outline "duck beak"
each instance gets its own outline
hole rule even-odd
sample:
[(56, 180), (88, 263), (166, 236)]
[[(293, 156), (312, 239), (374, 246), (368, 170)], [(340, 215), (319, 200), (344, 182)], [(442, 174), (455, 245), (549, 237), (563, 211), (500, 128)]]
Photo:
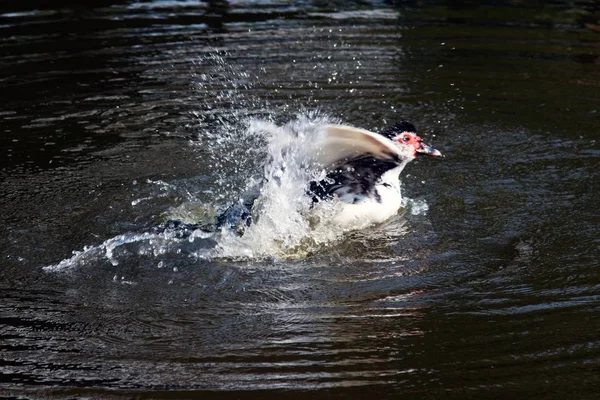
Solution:
[(435, 157), (441, 157), (442, 153), (436, 149), (426, 144), (421, 142), (419, 148), (416, 149), (416, 152), (419, 153)]

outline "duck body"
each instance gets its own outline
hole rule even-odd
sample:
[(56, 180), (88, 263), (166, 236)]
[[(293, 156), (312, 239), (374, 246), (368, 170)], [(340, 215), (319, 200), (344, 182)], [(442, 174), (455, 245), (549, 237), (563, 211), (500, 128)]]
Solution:
[(345, 227), (350, 226), (358, 229), (369, 225), (383, 222), (399, 212), (402, 202), (399, 180), (399, 176), (403, 167), (396, 167), (384, 173), (380, 178), (367, 193), (360, 194), (344, 188), (338, 190), (338, 197), (341, 204), (341, 210), (334, 216), (333, 221), (336, 225)]
[(309, 192), (312, 196), (314, 203), (320, 203), (324, 201), (339, 201), (340, 205), (338, 213), (333, 217), (332, 222), (339, 226), (346, 226), (361, 227), (376, 223), (381, 223), (397, 213), (401, 205), (402, 199), (400, 189), (399, 175), (407, 162), (398, 163), (379, 160), (372, 157), (364, 157), (359, 159), (347, 161), (341, 166), (328, 173), (326, 178), (318, 182), (310, 182)]
[(322, 163), (329, 172), (323, 180), (310, 183), (310, 192), (315, 203), (337, 198), (341, 204), (340, 211), (331, 219), (336, 225), (358, 229), (373, 224), (383, 222), (397, 213), (402, 203), (399, 176), (405, 166), (419, 154), (425, 154), (433, 156), (441, 156), (440, 152), (427, 145), (423, 144), (421, 138), (416, 135), (416, 130), (410, 122), (403, 121), (379, 133), (375, 133), (361, 129), (342, 125), (328, 125), (326, 142), (321, 157)]

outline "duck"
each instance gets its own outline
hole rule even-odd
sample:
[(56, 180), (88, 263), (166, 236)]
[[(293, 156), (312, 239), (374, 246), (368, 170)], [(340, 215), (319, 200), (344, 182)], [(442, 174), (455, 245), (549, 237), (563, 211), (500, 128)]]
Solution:
[(357, 229), (383, 222), (397, 214), (402, 204), (399, 177), (405, 166), (419, 156), (442, 157), (442, 152), (423, 142), (412, 122), (403, 120), (377, 133), (345, 125), (327, 125), (325, 143), (317, 158), (328, 172), (323, 180), (309, 182), (309, 190), (315, 203), (337, 200), (341, 205), (331, 221), (341, 227), (351, 226)]
[[(442, 152), (423, 142), (412, 122), (403, 120), (378, 132), (341, 124), (328, 124), (323, 127), (325, 139), (312, 148), (315, 159), (324, 172), (323, 178), (309, 182), (305, 192), (311, 199), (314, 209), (333, 201), (337, 205), (335, 213), (328, 222), (345, 230), (360, 229), (375, 224), (383, 222), (397, 214), (402, 205), (399, 177), (405, 166), (417, 157), (426, 156), (437, 158), (442, 157)], [(250, 195), (229, 207), (224, 213), (217, 217), (216, 226), (230, 229), (241, 236), (252, 223), (252, 208), (261, 189), (253, 188)]]

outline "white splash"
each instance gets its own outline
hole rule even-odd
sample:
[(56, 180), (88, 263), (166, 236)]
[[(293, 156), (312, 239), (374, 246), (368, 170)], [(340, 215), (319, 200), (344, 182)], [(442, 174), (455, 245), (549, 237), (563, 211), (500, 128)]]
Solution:
[(74, 251), (72, 256), (63, 260), (56, 264), (43, 267), (43, 270), (50, 272), (60, 272), (82, 267), (92, 264), (104, 262), (108, 261), (113, 266), (119, 266), (120, 260), (132, 255), (137, 257), (142, 256), (148, 256), (157, 257), (171, 252), (180, 254), (182, 245), (186, 242), (192, 243), (197, 239), (206, 239), (211, 237), (211, 234), (198, 229), (183, 237), (178, 232), (172, 231), (166, 231), (158, 233), (147, 232), (141, 233), (128, 233), (116, 236), (105, 241), (99, 245), (91, 246), (85, 246), (83, 250), (79, 251)]
[(312, 115), (302, 115), (282, 127), (268, 121), (252, 120), (248, 125), (246, 135), (256, 135), (265, 138), (267, 159), (263, 166), (263, 180), (259, 195), (254, 204), (253, 211), (254, 223), (247, 229), (242, 237), (224, 229), (218, 242), (218, 254), (223, 257), (287, 257), (300, 256), (315, 250), (317, 246), (334, 242), (341, 237), (341, 232), (321, 222), (330, 220), (337, 207), (335, 202), (315, 210), (311, 208), (312, 202), (306, 191), (310, 181), (323, 178), (326, 172), (317, 164), (316, 156), (325, 136), (324, 126), (329, 122), (326, 118)]
[(402, 207), (408, 210), (411, 215), (424, 215), (429, 211), (429, 206), (426, 201), (427, 200), (421, 199), (417, 199), (403, 198)]

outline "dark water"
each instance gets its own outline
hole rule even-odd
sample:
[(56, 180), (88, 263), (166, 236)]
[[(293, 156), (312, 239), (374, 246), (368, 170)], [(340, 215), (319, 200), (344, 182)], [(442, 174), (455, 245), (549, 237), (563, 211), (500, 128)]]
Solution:
[[(0, 15), (0, 206), (0, 347), (0, 394), (22, 398), (55, 397), (199, 397), (208, 392), (231, 397), (279, 398), (283, 395), (360, 398), (598, 398), (600, 394), (600, 284), (598, 223), (600, 104), (600, 16), (593, 2), (500, 2), (452, 7), (445, 3), (337, 2), (234, 2), (228, 10), (220, 4), (169, 1), (75, 4), (44, 8), (26, 2), (8, 2)], [(183, 204), (225, 206), (256, 165), (260, 144), (240, 134), (249, 118), (285, 123), (314, 111), (349, 124), (375, 130), (404, 117), (447, 156), (438, 162), (415, 161), (402, 174), (403, 193), (409, 200), (404, 215), (298, 257), (197, 257), (204, 241), (159, 237), (155, 228)], [(116, 240), (113, 259), (104, 251)]]

